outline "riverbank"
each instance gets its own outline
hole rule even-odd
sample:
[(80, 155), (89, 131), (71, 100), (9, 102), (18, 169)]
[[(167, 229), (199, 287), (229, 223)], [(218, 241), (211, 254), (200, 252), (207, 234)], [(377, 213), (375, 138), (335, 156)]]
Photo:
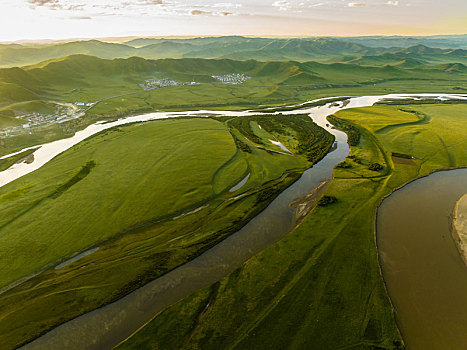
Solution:
[(467, 194), (464, 194), (456, 203), (453, 215), (453, 231), (454, 239), (464, 262), (467, 266)]
[(296, 227), (298, 227), (304, 219), (316, 205), (319, 200), (322, 196), (327, 188), (330, 184), (332, 180), (330, 179), (324, 179), (321, 183), (304, 196), (297, 198), (291, 202), (290, 207), (295, 208), (296, 212), (295, 215)]

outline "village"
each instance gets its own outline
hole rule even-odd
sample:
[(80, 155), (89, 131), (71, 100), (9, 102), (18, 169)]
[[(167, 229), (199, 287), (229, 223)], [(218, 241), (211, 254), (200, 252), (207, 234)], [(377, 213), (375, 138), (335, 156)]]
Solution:
[(165, 78), (163, 79), (150, 79), (145, 81), (145, 83), (139, 85), (142, 89), (146, 91), (151, 90), (168, 87), (178, 86), (189, 85), (200, 85), (200, 83), (196, 82), (187, 82), (183, 83), (171, 79)]
[(217, 76), (214, 75), (211, 77), (219, 81), (224, 84), (233, 84), (238, 85), (243, 83), (249, 79), (251, 79), (251, 77), (247, 76), (244, 74), (225, 74), (227, 75)]
[[(138, 84), (142, 89), (146, 91), (158, 89), (162, 88), (178, 86), (195, 85), (201, 85), (202, 83), (197, 82), (193, 81), (189, 82), (181, 82), (167, 78), (161, 79), (150, 79), (146, 80), (143, 84)], [(219, 82), (217, 83), (226, 84), (231, 84), (238, 85), (243, 83), (252, 77), (243, 74), (233, 73), (234, 74), (216, 75), (210, 76)]]
[[(20, 134), (26, 131), (32, 134), (32, 130), (49, 126), (55, 124), (60, 124), (75, 119), (83, 117), (87, 111), (100, 101), (85, 102), (81, 101), (77, 101), (73, 103), (60, 103), (56, 102), (56, 109), (54, 113), (50, 114), (35, 112), (18, 116), (22, 123), (21, 125), (0, 129), (0, 138), (4, 138)], [(161, 79), (147, 79), (144, 83), (139, 85), (144, 91), (148, 91), (162, 88), (180, 86), (193, 86), (203, 84), (195, 81), (187, 82), (181, 82), (167, 78)], [(212, 77), (220, 84), (228, 84), (239, 85), (251, 78), (245, 74), (234, 73), (222, 75), (213, 75)]]
[(16, 135), (28, 131), (30, 134), (32, 130), (49, 126), (53, 124), (60, 124), (74, 119), (81, 118), (89, 108), (93, 107), (98, 102), (76, 102), (74, 103), (57, 103), (55, 112), (51, 114), (46, 114), (35, 112), (28, 114), (26, 114), (16, 117), (22, 121), (22, 125), (1, 129), (0, 132), (0, 138), (4, 138)]

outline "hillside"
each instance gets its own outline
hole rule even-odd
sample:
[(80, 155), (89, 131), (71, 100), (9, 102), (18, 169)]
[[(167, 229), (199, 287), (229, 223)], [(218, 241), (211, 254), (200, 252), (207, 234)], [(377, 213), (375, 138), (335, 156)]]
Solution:
[(42, 61), (78, 54), (90, 55), (105, 59), (126, 58), (136, 56), (148, 59), (175, 58), (201, 58), (212, 59), (227, 58), (237, 60), (247, 60), (251, 59), (260, 61), (281, 60), (334, 62), (347, 61), (353, 59), (372, 60), (369, 64), (379, 64), (377, 60), (383, 60), (385, 65), (395, 61), (384, 60), (395, 54), (401, 60), (408, 58), (419, 59), (426, 63), (443, 63), (452, 62), (467, 63), (465, 46), (441, 49), (437, 48), (432, 48), (418, 42), (412, 46), (406, 47), (402, 44), (389, 47), (376, 47), (372, 44), (372, 39), (368, 39), (368, 46), (364, 39), (354, 40), (350, 38), (293, 38), (289, 39), (251, 38), (236, 36), (229, 37), (214, 37), (182, 39), (146, 38), (134, 39), (124, 43), (111, 43), (95, 40), (76, 41), (64, 43), (20, 45), (16, 44), (0, 45), (0, 67), (24, 66), (38, 63)]
[[(185, 101), (201, 102), (207, 97), (227, 93), (232, 96), (232, 88), (236, 91), (234, 95), (241, 99), (251, 96), (260, 99), (267, 98), (284, 98), (281, 90), (293, 88), (319, 89), (351, 86), (355, 87), (397, 80), (409, 80), (413, 81), (430, 79), (453, 80), (465, 81), (466, 67), (460, 63), (446, 63), (426, 64), (420, 60), (392, 54), (385, 54), (378, 56), (370, 56), (341, 63), (326, 64), (317, 62), (279, 61), (264, 62), (252, 60), (241, 61), (228, 59), (209, 59), (193, 58), (149, 60), (138, 57), (108, 60), (86, 55), (73, 55), (47, 61), (21, 68), (0, 68), (0, 115), (11, 117), (34, 111), (30, 103), (34, 101), (34, 106), (39, 106), (38, 112), (53, 110), (55, 102), (72, 103), (79, 101), (98, 101), (122, 95), (148, 95), (141, 101), (133, 102), (117, 107), (110, 104), (107, 109), (135, 109), (130, 103), (135, 103), (141, 107), (148, 104), (148, 99), (157, 98), (164, 90), (158, 89), (145, 92), (141, 86), (145, 81), (153, 79), (169, 79), (179, 85), (172, 88), (182, 89)], [(212, 76), (227, 76), (234, 74), (246, 76), (246, 81), (241, 84), (222, 84)], [(194, 82), (202, 85), (190, 87), (182, 86)], [(175, 101), (179, 95), (171, 95), (169, 99)], [(458, 73), (454, 80), (452, 72)], [(101, 111), (100, 107), (93, 110)], [(197, 95), (192, 94), (196, 89)]]

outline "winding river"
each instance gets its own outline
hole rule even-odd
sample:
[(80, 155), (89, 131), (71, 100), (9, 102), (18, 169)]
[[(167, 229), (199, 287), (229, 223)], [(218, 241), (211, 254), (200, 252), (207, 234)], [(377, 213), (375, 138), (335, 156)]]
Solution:
[[(345, 102), (332, 102), (316, 107), (305, 107), (306, 103), (295, 105), (296, 110), (280, 112), (284, 114), (308, 114), (319, 125), (335, 136), (337, 147), (311, 168), (305, 171), (299, 180), (285, 190), (262, 212), (240, 230), (200, 256), (153, 281), (115, 302), (85, 314), (61, 325), (23, 347), (25, 349), (103, 349), (112, 348), (150, 320), (155, 314), (186, 296), (221, 279), (251, 257), (281, 239), (295, 227), (295, 209), (289, 206), (294, 199), (305, 195), (327, 178), (332, 178), (332, 172), (335, 165), (343, 161), (349, 153), (346, 134), (339, 131), (328, 125), (326, 117), (343, 109), (370, 106), (379, 101), (386, 99), (423, 98), (456, 99), (467, 99), (467, 95), (433, 94), (389, 94), (389, 95), (342, 98)], [(233, 112), (229, 111), (189, 111), (185, 112), (160, 112), (120, 119), (109, 123), (99, 122), (91, 125), (69, 138), (42, 145), (34, 152), (34, 160), (30, 163), (19, 163), (0, 173), (0, 187), (39, 168), (61, 153), (92, 135), (115, 126), (174, 117), (189, 116), (224, 115), (235, 116), (259, 114), (254, 111)], [(12, 155), (7, 155), (0, 158), (6, 158)]]

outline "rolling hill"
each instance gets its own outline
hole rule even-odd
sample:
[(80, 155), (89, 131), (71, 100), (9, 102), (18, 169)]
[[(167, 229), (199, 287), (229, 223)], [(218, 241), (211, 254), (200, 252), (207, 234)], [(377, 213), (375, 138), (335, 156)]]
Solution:
[[(148, 59), (177, 58), (198, 58), (213, 59), (226, 58), (235, 60), (280, 61), (304, 61), (336, 62), (345, 61), (362, 60), (367, 65), (382, 64), (389, 64), (409, 58), (418, 59), (425, 63), (439, 63), (456, 62), (467, 64), (467, 51), (461, 48), (449, 49), (432, 48), (422, 44), (418, 44), (408, 47), (375, 47), (365, 45), (365, 40), (353, 41), (349, 39), (323, 38), (295, 38), (287, 39), (253, 38), (231, 36), (229, 37), (213, 37), (186, 39), (141, 38), (122, 43), (111, 43), (95, 40), (76, 41), (64, 43), (17, 45), (19, 44), (0, 45), (0, 67), (24, 66), (76, 54), (90, 55), (105, 59), (126, 58), (136, 56)], [(394, 60), (391, 55), (397, 56), (398, 60)]]
[[(260, 99), (270, 96), (285, 98), (279, 91), (287, 88), (300, 89), (321, 89), (337, 87), (356, 87), (397, 80), (423, 81), (433, 79), (448, 81), (452, 79), (462, 81), (465, 77), (467, 67), (461, 63), (445, 63), (427, 64), (419, 59), (393, 54), (385, 54), (352, 59), (345, 63), (334, 63), (328, 64), (312, 61), (307, 62), (291, 61), (269, 61), (191, 58), (150, 60), (138, 57), (109, 60), (87, 55), (73, 55), (49, 60), (30, 66), (0, 69), (0, 115), (12, 117), (33, 111), (32, 103), (40, 107), (38, 111), (51, 110), (53, 102), (98, 101), (120, 96), (146, 93), (152, 99), (163, 93), (164, 89), (150, 93), (143, 90), (140, 85), (149, 79), (171, 79), (180, 83), (190, 83), (194, 81), (203, 84), (196, 87), (179, 87), (183, 95), (172, 95), (171, 100), (190, 95), (190, 101), (204, 101), (205, 97), (218, 94), (220, 89), (225, 93), (244, 100), (248, 95)], [(240, 85), (223, 85), (212, 76), (221, 76), (231, 74), (242, 74), (250, 78)], [(436, 53), (444, 54), (442, 50)]]

